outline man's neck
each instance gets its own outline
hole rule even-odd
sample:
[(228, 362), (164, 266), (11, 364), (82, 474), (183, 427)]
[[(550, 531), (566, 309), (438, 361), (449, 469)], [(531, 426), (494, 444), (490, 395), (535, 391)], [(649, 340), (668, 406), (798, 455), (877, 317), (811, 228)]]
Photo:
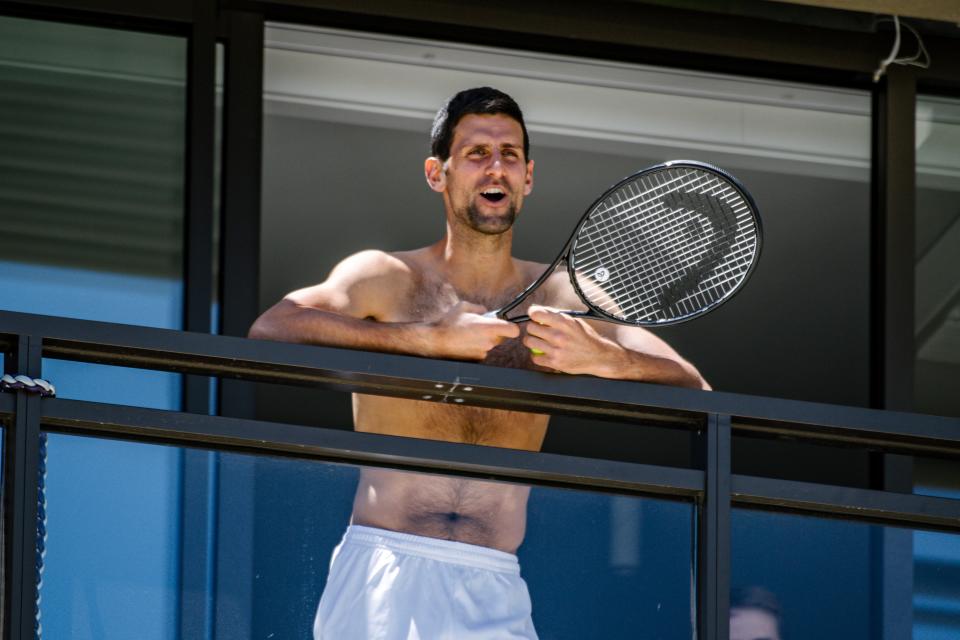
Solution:
[(512, 239), (512, 229), (500, 235), (486, 235), (475, 232), (465, 234), (456, 232), (448, 227), (448, 234), (435, 246), (436, 254), (447, 280), (462, 295), (480, 300), (497, 299), (506, 291), (515, 289), (522, 284), (517, 266), (511, 255)]

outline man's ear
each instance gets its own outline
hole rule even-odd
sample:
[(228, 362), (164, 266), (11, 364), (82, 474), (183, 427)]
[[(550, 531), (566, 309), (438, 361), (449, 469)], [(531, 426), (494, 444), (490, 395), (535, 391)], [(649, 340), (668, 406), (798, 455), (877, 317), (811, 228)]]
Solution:
[(429, 187), (436, 192), (444, 192), (446, 185), (446, 173), (444, 169), (444, 164), (438, 157), (432, 156), (425, 159), (424, 168), (425, 177)]
[(527, 168), (526, 175), (524, 183), (524, 194), (525, 196), (530, 194), (532, 190), (533, 186), (533, 177), (534, 161), (530, 159), (527, 163)]

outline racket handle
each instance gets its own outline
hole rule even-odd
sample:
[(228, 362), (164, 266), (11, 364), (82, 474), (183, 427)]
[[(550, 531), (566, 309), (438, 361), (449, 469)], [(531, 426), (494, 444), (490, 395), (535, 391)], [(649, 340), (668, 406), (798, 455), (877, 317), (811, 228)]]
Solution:
[(482, 317), (487, 318), (493, 318), (505, 320), (516, 323), (525, 322), (530, 320), (529, 316), (523, 315), (511, 318), (507, 318), (503, 309), (495, 310), (484, 313)]
[[(497, 311), (490, 311), (484, 314), (483, 317), (488, 318), (496, 318), (505, 320), (516, 323), (521, 323), (531, 321), (530, 317), (525, 314), (509, 318), (503, 317), (501, 316), (502, 310)], [(570, 310), (559, 312), (572, 317), (595, 317), (590, 311), (581, 311)]]
[(492, 318), (505, 320), (513, 322), (521, 322), (528, 321), (529, 317), (525, 315), (514, 318), (508, 318), (504, 317), (504, 309), (495, 310), (484, 313), (481, 317), (488, 318)]

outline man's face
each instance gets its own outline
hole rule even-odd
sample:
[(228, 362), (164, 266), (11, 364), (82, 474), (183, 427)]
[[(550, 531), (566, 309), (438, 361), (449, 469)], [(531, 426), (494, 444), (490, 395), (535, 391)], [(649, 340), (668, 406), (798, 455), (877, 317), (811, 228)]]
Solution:
[(746, 607), (742, 608), (730, 608), (730, 625), (729, 640), (780, 640), (780, 636), (777, 621), (773, 615), (766, 611), (758, 608)]
[(504, 114), (486, 115), (470, 114), (462, 118), (455, 127), (449, 159), (440, 166), (434, 165), (433, 169), (442, 173), (442, 187), (431, 176), (431, 158), (427, 162), (427, 176), (430, 187), (443, 192), (448, 213), (456, 221), (484, 234), (500, 234), (510, 229), (522, 206), (523, 197), (531, 192), (533, 163), (524, 158), (522, 128), (516, 120)]

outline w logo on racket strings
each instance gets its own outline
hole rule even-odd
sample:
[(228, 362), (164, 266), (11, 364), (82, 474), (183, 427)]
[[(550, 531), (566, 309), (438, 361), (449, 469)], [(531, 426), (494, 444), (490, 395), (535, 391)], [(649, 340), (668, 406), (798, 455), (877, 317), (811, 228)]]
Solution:
[[(675, 313), (680, 301), (696, 291), (700, 285), (722, 262), (731, 251), (737, 228), (736, 214), (731, 206), (721, 199), (711, 195), (701, 193), (676, 191), (665, 195), (662, 203), (671, 209), (685, 209), (705, 218), (709, 221), (712, 232), (702, 255), (698, 262), (688, 268), (680, 277), (664, 287), (659, 296), (658, 305), (663, 312)], [(694, 223), (688, 225), (688, 242), (698, 243), (704, 234), (703, 225)]]

